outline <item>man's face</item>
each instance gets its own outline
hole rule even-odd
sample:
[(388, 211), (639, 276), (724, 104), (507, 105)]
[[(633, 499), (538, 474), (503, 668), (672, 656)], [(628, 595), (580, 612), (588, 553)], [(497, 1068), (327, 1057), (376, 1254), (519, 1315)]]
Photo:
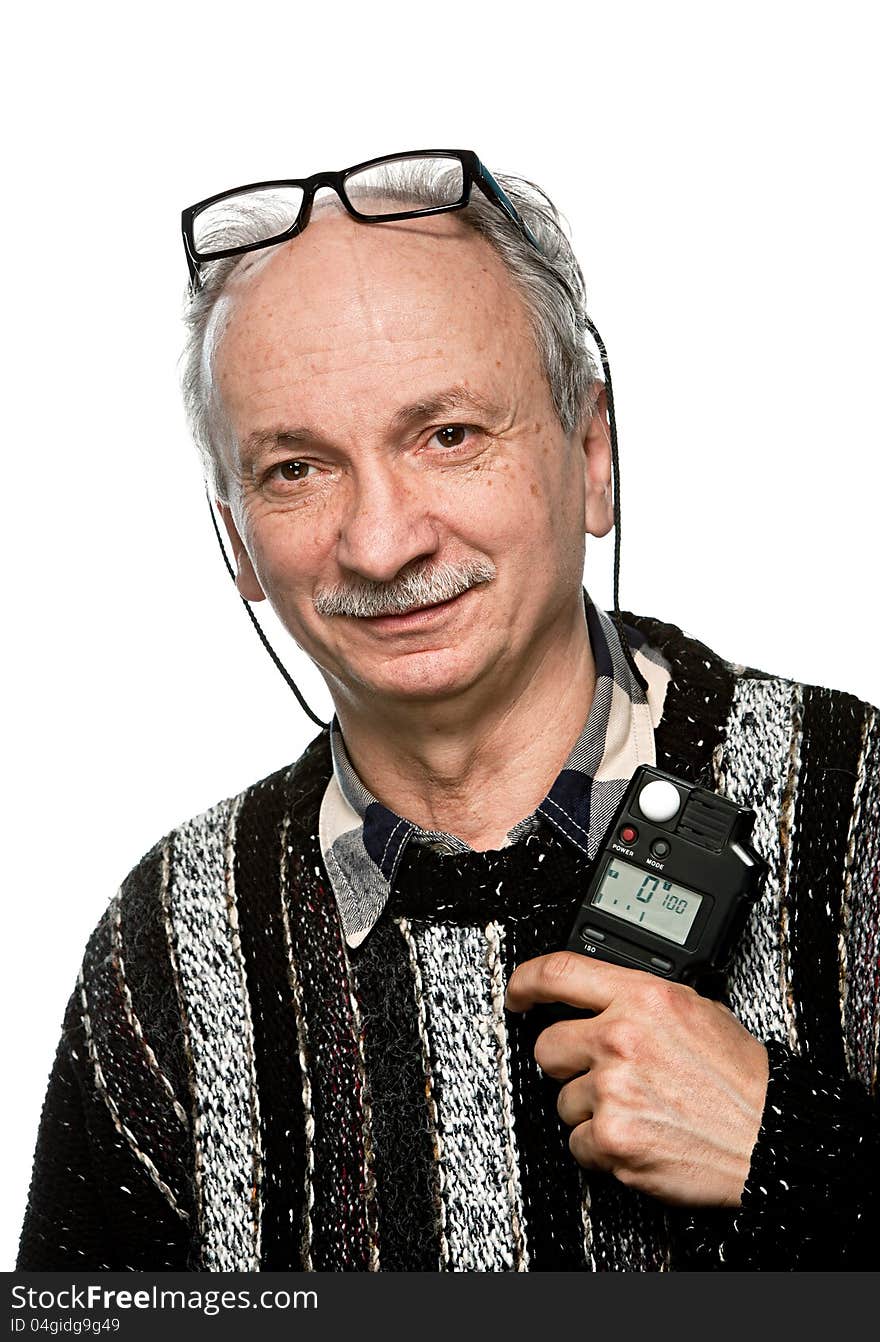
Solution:
[[(589, 433), (562, 433), (524, 307), (495, 252), (452, 215), (400, 224), (363, 225), (337, 212), (318, 215), (300, 238), (264, 254), (229, 283), (215, 363), (218, 389), (237, 444), (227, 466), (230, 505), (222, 510), (238, 557), (240, 590), (251, 601), (267, 596), (288, 631), (321, 668), (336, 699), (436, 700), (455, 696), (477, 685), (492, 689), (536, 666), (554, 639), (568, 637), (580, 610), (585, 528), (604, 535), (611, 523), (604, 416), (596, 415)], [(318, 613), (313, 602), (332, 590), (389, 587), (417, 570), (429, 575), (450, 565), (466, 575), (488, 575), (449, 602), (404, 615), (377, 617)]]

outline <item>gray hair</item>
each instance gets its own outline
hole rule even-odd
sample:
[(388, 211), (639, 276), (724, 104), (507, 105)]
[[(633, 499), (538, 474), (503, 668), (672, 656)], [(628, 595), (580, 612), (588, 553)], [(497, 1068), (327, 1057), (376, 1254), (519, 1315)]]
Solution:
[[(457, 216), (495, 249), (524, 302), (562, 431), (569, 434), (588, 419), (594, 408), (598, 372), (584, 335), (586, 327), (586, 296), (582, 271), (573, 252), (559, 212), (543, 189), (520, 177), (494, 175), (539, 242), (540, 251), (531, 245), (520, 229), (475, 187), (468, 204)], [(181, 382), (187, 419), (213, 496), (227, 502), (222, 445), (231, 446), (231, 430), (214, 381), (213, 366), (223, 322), (213, 321), (228, 279), (253, 253), (207, 262), (202, 268), (200, 290), (187, 294), (184, 316), (187, 338), (181, 362)], [(250, 242), (290, 227), (281, 203), (268, 192), (243, 206), (232, 200), (199, 246), (204, 250), (220, 250)], [(417, 171), (404, 162), (387, 167), (378, 186), (374, 177), (368, 195), (374, 199), (415, 203), (427, 208), (449, 200), (442, 175), (429, 170)]]

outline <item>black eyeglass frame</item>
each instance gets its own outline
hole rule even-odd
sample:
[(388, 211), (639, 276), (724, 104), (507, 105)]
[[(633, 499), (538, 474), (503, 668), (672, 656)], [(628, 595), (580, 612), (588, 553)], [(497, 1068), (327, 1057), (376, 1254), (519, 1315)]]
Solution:
[[(184, 209), (181, 214), (181, 226), (191, 285), (195, 292), (200, 286), (200, 271), (203, 264), (278, 245), (301, 234), (309, 222), (316, 192), (323, 187), (333, 189), (350, 216), (365, 222), (377, 223), (430, 216), (466, 208), (474, 184), (512, 222), (516, 224), (530, 243), (540, 251), (540, 244), (507, 195), (472, 150), (425, 150), (390, 153), (335, 172), (323, 172), (299, 179), (279, 179), (249, 184), (215, 194)], [(462, 169), (462, 192), (457, 200), (443, 205), (372, 215), (359, 210), (348, 197), (344, 184), (351, 176), (387, 162), (422, 158), (444, 158), (459, 162)], [(196, 247), (194, 231), (195, 220), (205, 209), (222, 201), (255, 192), (294, 186), (304, 192), (295, 221), (288, 229), (267, 239), (211, 252), (202, 252)]]

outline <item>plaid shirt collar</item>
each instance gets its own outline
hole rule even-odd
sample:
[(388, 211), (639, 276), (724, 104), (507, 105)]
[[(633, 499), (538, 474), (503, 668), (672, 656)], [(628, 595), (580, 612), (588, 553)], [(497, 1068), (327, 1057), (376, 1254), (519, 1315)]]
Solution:
[[(640, 764), (655, 764), (654, 728), (660, 723), (670, 672), (668, 664), (639, 631), (624, 625), (634, 660), (648, 684), (647, 694), (639, 687), (623, 654), (617, 630), (610, 616), (596, 607), (584, 591), (585, 609), (596, 674), (595, 691), (585, 726), (550, 791), (531, 816), (524, 818), (508, 833), (507, 844), (514, 843), (546, 821), (592, 859), (633, 771)], [(387, 902), (398, 865), (408, 842), (432, 843), (445, 852), (468, 851), (470, 846), (454, 835), (425, 830), (387, 808), (365, 789), (349, 760), (336, 718), (330, 727), (333, 770), (320, 807), (319, 836), (324, 861), (334, 892), (348, 946), (357, 947), (371, 931)]]

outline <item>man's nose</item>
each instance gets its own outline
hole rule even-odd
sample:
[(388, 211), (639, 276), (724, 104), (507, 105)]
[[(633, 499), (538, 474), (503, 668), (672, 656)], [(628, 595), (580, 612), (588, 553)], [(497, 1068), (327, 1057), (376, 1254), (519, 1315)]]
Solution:
[(337, 545), (337, 560), (343, 568), (375, 582), (390, 582), (407, 564), (435, 553), (439, 545), (438, 529), (430, 514), (429, 493), (421, 480), (408, 476), (405, 467), (393, 462), (384, 462), (370, 467), (355, 477), (346, 512), (340, 527)]

